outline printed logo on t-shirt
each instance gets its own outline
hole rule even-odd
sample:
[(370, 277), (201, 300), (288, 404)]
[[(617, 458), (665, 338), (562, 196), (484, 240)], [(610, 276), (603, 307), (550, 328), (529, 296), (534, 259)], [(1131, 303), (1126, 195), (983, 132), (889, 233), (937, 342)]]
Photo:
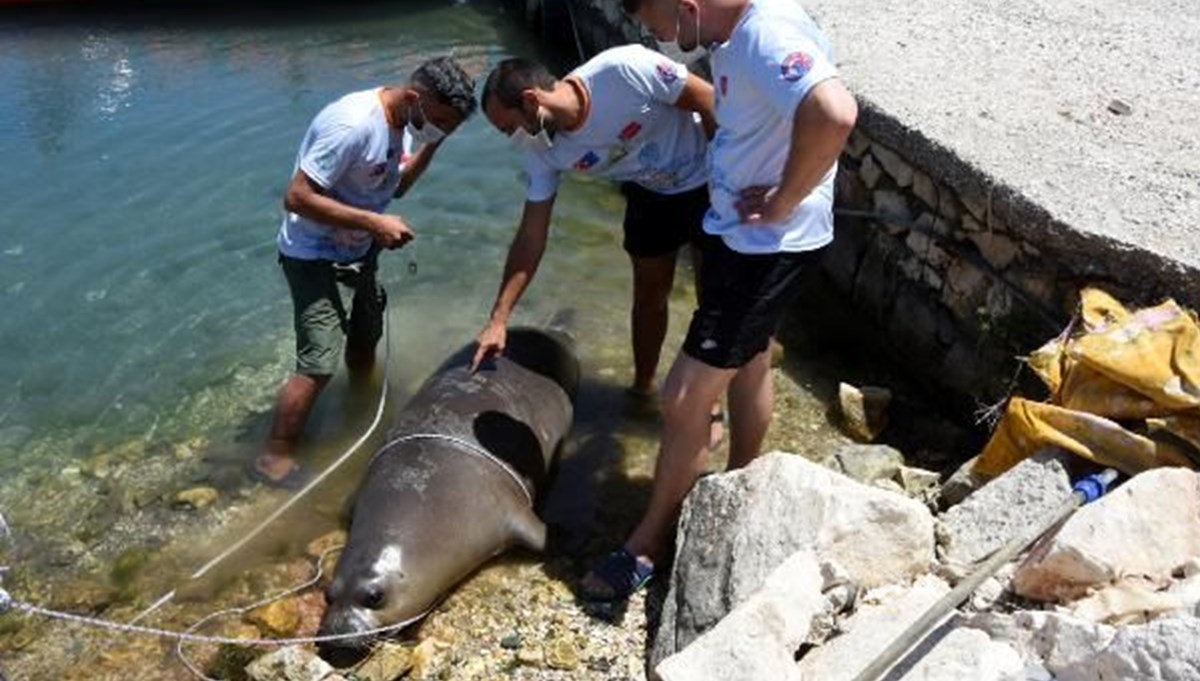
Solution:
[(722, 75), (719, 80), (719, 90), (721, 95), (723, 96), (727, 95), (728, 85), (728, 78), (726, 75)]
[(633, 121), (626, 125), (622, 130), (619, 136), (619, 140), (626, 141), (630, 140), (639, 133), (643, 126), (638, 121)]
[(670, 85), (676, 82), (680, 78), (670, 63), (659, 63), (656, 67), (656, 71), (659, 78), (665, 85)]
[(809, 71), (813, 64), (812, 57), (803, 52), (793, 52), (783, 59), (780, 66), (782, 78), (787, 81), (792, 82), (802, 79)]
[(574, 164), (574, 170), (584, 171), (587, 170), (596, 164), (600, 159), (598, 155), (593, 151), (589, 151)]
[(370, 173), (370, 177), (377, 177), (382, 175), (387, 172), (387, 162), (378, 163), (372, 166)]

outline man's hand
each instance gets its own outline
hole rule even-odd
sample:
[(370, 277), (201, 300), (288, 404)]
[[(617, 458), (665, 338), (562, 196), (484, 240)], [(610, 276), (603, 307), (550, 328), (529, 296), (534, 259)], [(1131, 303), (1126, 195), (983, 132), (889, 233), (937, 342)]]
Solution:
[(375, 242), (383, 248), (393, 249), (402, 247), (414, 238), (414, 233), (400, 217), (388, 214), (378, 214), (373, 221), (373, 234)]
[(779, 223), (787, 219), (795, 208), (794, 204), (787, 204), (780, 196), (776, 186), (754, 186), (742, 190), (739, 194), (739, 199), (735, 204), (741, 223), (751, 225), (765, 225)]
[(478, 346), (470, 367), (472, 372), (476, 371), (481, 363), (490, 357), (502, 354), (505, 348), (507, 332), (505, 324), (493, 320), (481, 331), (477, 338)]

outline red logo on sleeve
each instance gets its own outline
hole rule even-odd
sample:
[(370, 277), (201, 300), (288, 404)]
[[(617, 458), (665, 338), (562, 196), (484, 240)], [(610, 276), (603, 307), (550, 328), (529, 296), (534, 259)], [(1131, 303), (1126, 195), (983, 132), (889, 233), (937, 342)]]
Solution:
[(798, 81), (808, 74), (813, 64), (813, 60), (811, 56), (803, 52), (793, 52), (783, 59), (780, 66), (781, 72), (781, 77), (785, 80), (791, 82)]
[(664, 84), (670, 85), (676, 82), (679, 78), (677, 73), (670, 63), (663, 62), (658, 64), (656, 68), (657, 75)]
[(638, 134), (642, 128), (642, 126), (638, 121), (633, 121), (624, 127), (619, 135), (619, 139), (623, 141), (628, 141)]

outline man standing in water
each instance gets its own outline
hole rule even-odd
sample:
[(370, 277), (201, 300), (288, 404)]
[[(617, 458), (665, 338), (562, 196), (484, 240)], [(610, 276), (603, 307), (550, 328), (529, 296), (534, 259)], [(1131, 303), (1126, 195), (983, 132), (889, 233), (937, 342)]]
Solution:
[[(385, 295), (375, 280), (378, 250), (404, 247), (415, 235), (401, 217), (383, 213), (392, 198), (402, 196), (427, 167), (443, 139), (454, 131), (475, 109), (473, 81), (452, 59), (442, 57), (425, 62), (414, 71), (407, 85), (377, 88), (348, 94), (325, 107), (313, 120), (301, 144), (294, 172), (283, 201), (287, 211), (277, 237), (280, 261), (293, 301), (297, 356), (295, 370), (278, 393), (274, 418), (266, 448), (247, 468), (250, 477), (269, 485), (295, 489), (304, 481), (293, 451), (313, 404), (337, 367), (342, 336), (346, 335), (344, 357), (352, 378), (365, 376), (373, 366), (376, 346), (382, 334)], [(338, 287), (339, 283), (353, 290), (353, 302), (347, 314)]]
[[(488, 323), (479, 335), (473, 366), (504, 349), (508, 320), (515, 305), (534, 276), (545, 249), (561, 172), (568, 170), (624, 182), (627, 202), (624, 224), (624, 248), (630, 257), (633, 272), (632, 339), (635, 373), (629, 392), (643, 397), (654, 393), (654, 377), (668, 323), (668, 298), (673, 284), (678, 250), (686, 243), (698, 244), (701, 223), (708, 204), (705, 155), (712, 128), (713, 91), (711, 85), (688, 72), (686, 67), (640, 45), (627, 45), (602, 52), (559, 81), (542, 65), (520, 58), (503, 60), (490, 74), (482, 95), (482, 107), (489, 121), (524, 153), (526, 199), (520, 225), (508, 252), (503, 277)], [(717, 416), (709, 438), (719, 439), (721, 425)]]
[(664, 429), (648, 509), (622, 547), (597, 564), (584, 580), (583, 591), (594, 598), (624, 598), (647, 581), (667, 551), (682, 501), (704, 467), (708, 408), (725, 391), (730, 419), (730, 470), (745, 466), (757, 456), (771, 419), (773, 399), (768, 346), (783, 311), (797, 298), (800, 272), (814, 264), (833, 237), (832, 201), (837, 159), (857, 118), (857, 103), (838, 78), (828, 40), (794, 0), (623, 0), (624, 7), (662, 41), (676, 40), (685, 52), (702, 45), (709, 47), (716, 93), (717, 133), (711, 144), (711, 208), (704, 219), (705, 243), (699, 301), (683, 346), (670, 371), (663, 388)]

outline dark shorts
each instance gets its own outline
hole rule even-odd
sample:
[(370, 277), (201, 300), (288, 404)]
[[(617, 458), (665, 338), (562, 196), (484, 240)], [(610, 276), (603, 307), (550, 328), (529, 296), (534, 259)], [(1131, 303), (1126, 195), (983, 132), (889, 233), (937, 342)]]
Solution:
[(802, 280), (801, 273), (819, 262), (826, 249), (797, 253), (743, 254), (729, 248), (720, 237), (706, 235), (703, 248), (699, 305), (693, 316), (682, 350), (691, 357), (715, 368), (739, 368), (767, 349), (784, 311), (799, 296)]
[[(376, 261), (374, 256), (348, 266), (325, 260), (302, 260), (281, 255), (279, 260), (291, 292), (296, 340), (296, 372), (305, 375), (332, 375), (337, 368), (343, 335), (346, 339), (347, 351), (364, 352), (373, 351), (382, 334), (383, 312), (386, 305), (386, 295), (376, 281)], [(349, 287), (353, 292), (351, 310), (347, 315), (338, 285)]]
[(682, 246), (690, 242), (698, 245), (703, 237), (702, 222), (709, 205), (708, 188), (703, 186), (677, 194), (662, 194), (652, 191), (633, 183), (627, 182), (622, 185), (622, 192), (626, 198), (626, 208), (624, 220), (624, 249), (631, 257), (658, 257), (674, 253)]

